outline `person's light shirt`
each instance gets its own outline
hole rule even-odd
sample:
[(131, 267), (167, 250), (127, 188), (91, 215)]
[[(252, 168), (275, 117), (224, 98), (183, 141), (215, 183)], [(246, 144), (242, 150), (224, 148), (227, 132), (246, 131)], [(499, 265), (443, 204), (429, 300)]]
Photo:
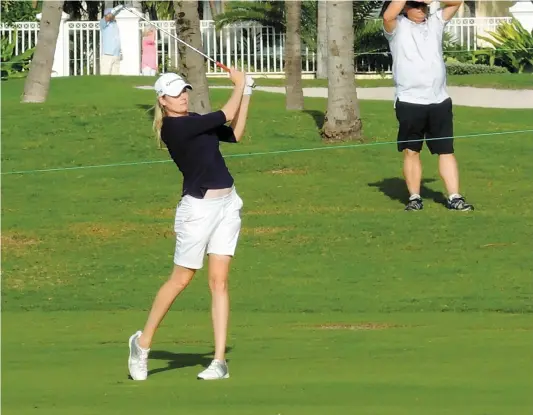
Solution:
[(101, 37), (102, 47), (102, 53), (105, 55), (117, 56), (116, 57), (120, 56), (121, 51), (121, 47), (119, 31), (118, 24), (114, 21), (107, 22), (104, 18), (100, 20)]
[(385, 36), (389, 42), (391, 52), (393, 59), (393, 76), (396, 88), (395, 95), (395, 103), (397, 99), (403, 102), (419, 104), (434, 104), (442, 102), (449, 97), (446, 88), (446, 67), (444, 62), (442, 46), (444, 28), (448, 22), (443, 19), (441, 8), (429, 15), (424, 23), (416, 23), (401, 14), (397, 18), (397, 23), (393, 32), (389, 33), (384, 29)]

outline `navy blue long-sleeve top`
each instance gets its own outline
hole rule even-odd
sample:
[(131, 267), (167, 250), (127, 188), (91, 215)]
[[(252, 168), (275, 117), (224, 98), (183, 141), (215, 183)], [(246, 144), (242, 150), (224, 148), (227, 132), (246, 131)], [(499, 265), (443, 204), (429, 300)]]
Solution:
[(161, 132), (161, 139), (166, 145), (171, 157), (183, 175), (183, 185), (182, 196), (187, 195), (197, 198), (203, 198), (207, 190), (229, 188), (233, 186), (234, 180), (226, 165), (219, 148), (219, 141), (233, 143), (237, 142), (233, 129), (225, 124), (227, 120), (223, 111), (220, 110), (203, 115), (190, 112), (188, 116), (172, 117), (164, 117)]

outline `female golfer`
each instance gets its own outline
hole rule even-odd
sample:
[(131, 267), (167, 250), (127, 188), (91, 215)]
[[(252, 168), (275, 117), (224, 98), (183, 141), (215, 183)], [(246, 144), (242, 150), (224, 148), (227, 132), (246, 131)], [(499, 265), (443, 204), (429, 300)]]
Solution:
[(174, 227), (176, 235), (176, 244), (173, 270), (168, 280), (158, 291), (143, 331), (138, 331), (130, 337), (128, 366), (131, 377), (135, 380), (145, 380), (147, 376), (147, 361), (154, 334), (176, 297), (186, 288), (198, 269), (203, 268), (204, 256), (208, 253), (208, 276), (212, 299), (212, 317), (215, 345), (214, 361), (198, 375), (199, 379), (224, 379), (230, 377), (225, 358), (226, 339), (229, 313), (228, 278), (230, 263), (235, 251), (241, 227), (240, 211), (244, 203), (234, 188), (234, 181), (219, 150), (219, 141), (234, 143), (239, 142), (244, 133), (253, 81), (251, 77), (232, 69), (229, 75), (234, 85), (233, 94), (221, 110), (202, 115), (188, 112), (189, 96), (187, 91), (193, 87), (177, 74), (171, 73), (163, 74), (155, 83), (157, 98), (153, 125), (157, 136), (166, 146), (173, 160), (183, 175), (183, 190), (181, 199), (177, 206)]

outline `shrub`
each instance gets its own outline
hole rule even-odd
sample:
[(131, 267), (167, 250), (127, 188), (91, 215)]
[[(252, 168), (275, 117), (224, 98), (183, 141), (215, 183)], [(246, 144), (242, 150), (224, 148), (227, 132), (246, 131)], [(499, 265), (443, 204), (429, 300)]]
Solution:
[(15, 49), (18, 39), (18, 33), (15, 29), (11, 43), (8, 38), (4, 37), (0, 39), (1, 69), (0, 71), (2, 80), (12, 78), (26, 77), (29, 69), (31, 59), (35, 50), (35, 47), (31, 48), (20, 54), (16, 55), (15, 53)]
[(32, 1), (26, 0), (2, 0), (0, 3), (0, 13), (2, 17), (1, 22), (11, 27), (15, 22), (33, 22), (37, 21), (36, 15), (40, 10), (33, 7)]
[(497, 61), (501, 61), (504, 65), (514, 72), (520, 73), (533, 71), (533, 31), (529, 32), (514, 18), (511, 23), (503, 23), (497, 27), (496, 31), (488, 32), (489, 36), (478, 36), (478, 39), (487, 41), (496, 48), (496, 55)]
[(509, 72), (506, 68), (497, 66), (493, 66), (478, 64), (472, 64), (457, 62), (447, 62), (446, 65), (448, 75), (459, 75), (482, 74), (500, 74)]
[(445, 62), (456, 62), (494, 66), (495, 62), (497, 61), (494, 49), (485, 49), (475, 50), (467, 51), (469, 50), (464, 50), (462, 46), (458, 46), (444, 51), (443, 55), (444, 55)]

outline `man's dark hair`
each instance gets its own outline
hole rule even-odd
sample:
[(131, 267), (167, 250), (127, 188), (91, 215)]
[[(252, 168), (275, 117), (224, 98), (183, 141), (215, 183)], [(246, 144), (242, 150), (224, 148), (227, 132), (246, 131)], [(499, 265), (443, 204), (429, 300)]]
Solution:
[[(407, 7), (416, 8), (427, 7), (427, 4), (422, 2), (414, 1), (407, 1), (406, 4)], [(382, 7), (380, 12), (379, 17), (383, 17), (384, 14), (389, 5), (391, 4), (392, 0), (385, 0)], [(404, 13), (403, 9), (400, 13), (400, 14), (404, 14)]]
[[(420, 7), (428, 7), (428, 5), (419, 1), (408, 1), (404, 4), (408, 7), (411, 7), (415, 9), (416, 9)], [(381, 10), (379, 13), (379, 17), (383, 17), (384, 14), (387, 9), (392, 2), (392, 0), (384, 0), (382, 8), (381, 6)], [(399, 14), (405, 15), (405, 12), (402, 10)]]
[(425, 3), (416, 1), (407, 1), (406, 4), (407, 7), (414, 8), (423, 8), (429, 6)]

